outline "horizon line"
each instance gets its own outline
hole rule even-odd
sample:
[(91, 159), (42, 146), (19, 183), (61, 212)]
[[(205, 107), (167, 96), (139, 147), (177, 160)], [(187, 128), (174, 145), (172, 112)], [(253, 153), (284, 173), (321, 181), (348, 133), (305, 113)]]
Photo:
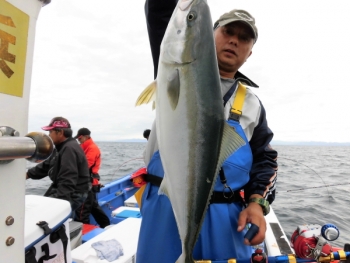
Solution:
[[(273, 145), (301, 145), (306, 144), (311, 145), (309, 144), (316, 145), (341, 145), (349, 145), (350, 147), (350, 142), (336, 142), (316, 141), (290, 141), (276, 140), (272, 140), (271, 143)], [(117, 139), (115, 140), (96, 140), (96, 142), (140, 142), (147, 143), (147, 140), (145, 139)]]

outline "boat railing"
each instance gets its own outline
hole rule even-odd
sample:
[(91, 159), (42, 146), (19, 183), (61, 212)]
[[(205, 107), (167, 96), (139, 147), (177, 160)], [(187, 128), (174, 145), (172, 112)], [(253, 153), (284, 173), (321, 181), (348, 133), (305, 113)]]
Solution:
[[(131, 178), (131, 174), (129, 174), (112, 182), (107, 184), (101, 189), (99, 193), (97, 193), (97, 198), (98, 202), (102, 209), (107, 215), (111, 215), (112, 211), (120, 207), (125, 205), (124, 203), (128, 198), (132, 197), (139, 188), (133, 186)], [(95, 224), (96, 222), (94, 218), (90, 215), (90, 224)], [(115, 223), (118, 221), (111, 217), (111, 223)]]
[(6, 164), (16, 159), (20, 159), (24, 158), (32, 162), (39, 163), (48, 158), (52, 153), (54, 148), (53, 143), (50, 137), (44, 133), (38, 132), (32, 132), (23, 137), (19, 137), (19, 132), (9, 127), (5, 126), (0, 126), (0, 164)]

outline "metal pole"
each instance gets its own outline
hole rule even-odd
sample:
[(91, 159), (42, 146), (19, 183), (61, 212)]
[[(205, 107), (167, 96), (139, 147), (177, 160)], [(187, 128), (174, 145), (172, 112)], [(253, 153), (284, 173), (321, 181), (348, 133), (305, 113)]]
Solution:
[(43, 133), (39, 132), (31, 132), (24, 137), (10, 136), (0, 136), (0, 164), (6, 164), (10, 162), (15, 159), (25, 158), (29, 161), (38, 163), (43, 161), (49, 157), (52, 153), (54, 148), (53, 142), (49, 136)]
[(31, 138), (27, 137), (0, 137), (0, 160), (9, 160), (23, 158), (28, 158), (32, 156), (33, 156), (36, 151), (36, 145), (35, 141)]

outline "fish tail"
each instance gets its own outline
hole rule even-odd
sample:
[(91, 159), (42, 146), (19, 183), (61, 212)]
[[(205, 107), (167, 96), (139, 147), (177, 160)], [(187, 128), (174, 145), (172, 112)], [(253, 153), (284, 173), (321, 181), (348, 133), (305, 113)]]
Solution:
[(195, 262), (192, 257), (191, 255), (186, 254), (182, 253), (175, 263), (193, 263)]

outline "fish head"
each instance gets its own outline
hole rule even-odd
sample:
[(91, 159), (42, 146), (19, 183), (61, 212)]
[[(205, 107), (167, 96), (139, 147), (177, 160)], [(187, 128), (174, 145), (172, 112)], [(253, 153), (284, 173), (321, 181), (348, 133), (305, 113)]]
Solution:
[(207, 51), (201, 47), (205, 46), (206, 47), (208, 43), (201, 45), (201, 40), (208, 39), (213, 43), (209, 43), (213, 48), (214, 42), (213, 37), (205, 37), (209, 34), (213, 35), (212, 23), (210, 10), (207, 4), (206, 0), (179, 0), (170, 20), (161, 45), (161, 49), (160, 62), (168, 64), (188, 64), (193, 62), (204, 53)]

